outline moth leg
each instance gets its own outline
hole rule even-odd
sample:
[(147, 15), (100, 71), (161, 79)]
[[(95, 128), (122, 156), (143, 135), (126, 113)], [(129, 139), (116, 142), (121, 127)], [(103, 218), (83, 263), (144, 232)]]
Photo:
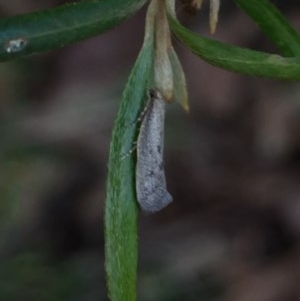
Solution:
[(126, 127), (130, 127), (134, 126), (139, 123), (141, 123), (144, 118), (144, 117), (150, 106), (151, 102), (151, 97), (150, 93), (152, 92), (148, 91), (147, 94), (147, 99), (144, 105), (143, 109), (139, 114), (137, 119), (136, 120), (125, 125)]
[(133, 147), (127, 152), (123, 155), (121, 156), (120, 161), (124, 160), (125, 159), (131, 155), (133, 151), (135, 151), (137, 147), (137, 143), (136, 140), (133, 144)]
[[(137, 124), (142, 122), (145, 116), (151, 105), (152, 100), (153, 96), (152, 94), (155, 93), (154, 90), (150, 89), (147, 92), (147, 99), (144, 106), (143, 110), (140, 112), (138, 117), (136, 121), (134, 122), (132, 122), (127, 125), (124, 126), (128, 127), (131, 127), (136, 125)], [(120, 160), (122, 160), (128, 157), (137, 147), (137, 142), (136, 140), (133, 144), (133, 146), (128, 152), (121, 156)]]

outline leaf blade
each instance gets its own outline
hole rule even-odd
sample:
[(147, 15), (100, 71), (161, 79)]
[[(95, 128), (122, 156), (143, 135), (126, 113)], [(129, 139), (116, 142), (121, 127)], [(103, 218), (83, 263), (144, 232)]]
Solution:
[(132, 301), (136, 300), (136, 281), (137, 259), (137, 208), (135, 184), (135, 158), (131, 155), (123, 159), (120, 158), (132, 148), (133, 143), (136, 139), (137, 128), (129, 125), (136, 121), (143, 105), (146, 90), (149, 84), (149, 80), (151, 73), (153, 45), (147, 42), (142, 49), (132, 71), (124, 92), (121, 104), (113, 134), (110, 151), (109, 168), (107, 184), (107, 191), (105, 211), (105, 260), (108, 290), (111, 301)]
[[(83, 1), (59, 6), (51, 9), (0, 19), (0, 61), (7, 61), (22, 56), (51, 50), (65, 46), (99, 34), (116, 26), (130, 16), (142, 6), (146, 0), (94, 0), (92, 1)], [(20, 38), (25, 39), (27, 43), (26, 47), (20, 51), (16, 51), (11, 53), (7, 53), (7, 45), (9, 42)]]
[(273, 5), (267, 0), (234, 0), (238, 6), (250, 16), (257, 24), (269, 39), (274, 43), (284, 56), (300, 56), (300, 36), (298, 32), (292, 27), (288, 21), (277, 8)]
[(238, 47), (227, 44), (198, 35), (184, 27), (175, 20), (170, 17), (171, 27), (177, 38), (195, 54), (210, 64), (227, 70), (239, 73), (244, 74), (275, 79), (296, 80), (300, 80), (300, 57), (290, 58), (285, 58), (278, 55), (261, 52)]

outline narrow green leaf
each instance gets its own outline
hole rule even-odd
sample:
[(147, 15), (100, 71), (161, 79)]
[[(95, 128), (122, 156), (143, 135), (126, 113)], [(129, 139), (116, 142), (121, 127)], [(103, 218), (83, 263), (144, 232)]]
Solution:
[(97, 35), (116, 26), (135, 12), (147, 1), (145, 0), (95, 0), (91, 1), (83, 1), (64, 5), (51, 9), (0, 19), (0, 61), (7, 61), (24, 55), (51, 50)]
[(200, 57), (207, 62), (215, 66), (231, 71), (239, 73), (276, 79), (300, 80), (300, 57), (296, 58), (284, 58), (278, 55), (261, 52), (233, 46), (210, 39), (202, 37), (196, 34), (184, 27), (175, 20), (170, 17), (169, 19), (173, 30), (175, 34), (181, 42), (189, 48), (192, 52)]
[(188, 112), (189, 110), (188, 94), (187, 90), (185, 74), (182, 68), (181, 64), (175, 51), (173, 47), (172, 46), (171, 51), (169, 57), (171, 63), (173, 75), (173, 95), (176, 101), (182, 106), (184, 110)]
[(135, 64), (124, 92), (123, 97), (113, 133), (110, 151), (107, 191), (105, 213), (105, 246), (107, 282), (111, 301), (134, 301), (136, 297), (137, 243), (137, 209), (135, 179), (135, 167), (136, 161), (135, 152), (123, 158), (122, 157), (132, 149), (137, 136), (136, 122), (143, 106), (145, 98), (145, 93), (149, 85), (152, 69), (152, 44), (149, 43), (144, 45)]
[(268, 0), (234, 0), (241, 9), (243, 10), (251, 17), (278, 48), (284, 56), (300, 56), (300, 35), (290, 24), (277, 8), (271, 4)]

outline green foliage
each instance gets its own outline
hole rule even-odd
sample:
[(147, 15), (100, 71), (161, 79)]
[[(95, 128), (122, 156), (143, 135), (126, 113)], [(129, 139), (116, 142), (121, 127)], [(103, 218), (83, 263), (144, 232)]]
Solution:
[(245, 0), (234, 0), (239, 6), (239, 7), (243, 9), (263, 31), (266, 36), (277, 46), (283, 56), (300, 56), (300, 36), (298, 32), (294, 29), (276, 7), (271, 4), (268, 0), (253, 0), (249, 1)]
[[(134, 301), (136, 297), (137, 246), (137, 226), (138, 214), (135, 190), (135, 154), (122, 158), (132, 147), (137, 135), (137, 128), (135, 122), (143, 106), (146, 90), (156, 84), (153, 79), (155, 49), (159, 47), (153, 37), (153, 28), (146, 30), (146, 36), (144, 44), (136, 61), (123, 94), (118, 115), (112, 137), (109, 162), (107, 184), (107, 195), (105, 211), (105, 261), (107, 276), (107, 283), (110, 299), (114, 301)], [(61, 6), (52, 9), (0, 19), (0, 61), (6, 61), (27, 55), (52, 50), (102, 33), (118, 25), (135, 12), (147, 1), (144, 0), (96, 0), (92, 1), (82, 1)], [(300, 80), (300, 36), (279, 11), (268, 0), (234, 0), (258, 25), (264, 33), (279, 49), (280, 53), (272, 54), (240, 48), (200, 36), (182, 26), (174, 15), (174, 1), (168, 0), (168, 9), (170, 26), (178, 38), (185, 46), (202, 59), (215, 66), (239, 73), (270, 78), (296, 80)], [(173, 92), (173, 98), (179, 98), (183, 107), (188, 108), (184, 74), (176, 54), (173, 50), (165, 56), (170, 59), (175, 85)], [(59, 275), (48, 271), (38, 271), (51, 276), (59, 281)], [(30, 271), (25, 268), (23, 277), (30, 276)], [(10, 267), (7, 271), (8, 275), (14, 269)], [(48, 300), (42, 294), (39, 299)], [(4, 292), (10, 288), (4, 287)]]
[[(142, 6), (146, 0), (94, 0), (92, 1), (84, 1), (68, 4), (44, 11), (39, 11), (28, 14), (20, 15), (2, 19), (0, 21), (0, 61), (6, 61), (21, 56), (39, 52), (44, 52), (65, 46), (99, 34), (118, 25)], [(19, 52), (11, 53), (7, 53), (6, 48), (9, 41), (21, 38), (26, 41), (26, 46)]]
[(213, 65), (227, 70), (249, 75), (280, 79), (296, 80), (300, 80), (300, 57), (290, 58), (285, 58), (276, 54), (271, 54), (233, 46), (200, 36), (185, 28), (174, 19), (170, 19), (173, 31), (181, 42), (187, 46), (190, 50), (204, 60)]
[(8, 259), (5, 263), (1, 263), (0, 278), (0, 298), (3, 300), (10, 300), (14, 301), (21, 300), (29, 300), (36, 301), (40, 300), (51, 301), (53, 300), (60, 301), (74, 300), (80, 290), (80, 278), (61, 264), (54, 267), (46, 264), (42, 258), (36, 254), (27, 253), (25, 254), (19, 255), (12, 259)]
[(144, 94), (147, 87), (151, 69), (152, 45), (146, 44), (142, 50), (135, 64), (124, 92), (118, 115), (112, 137), (110, 152), (109, 169), (107, 185), (107, 195), (105, 213), (105, 227), (106, 241), (105, 245), (107, 278), (111, 300), (135, 300), (136, 290), (137, 246), (137, 208), (135, 196), (135, 164), (134, 157), (125, 155), (130, 151), (133, 146), (132, 142), (136, 140), (136, 126), (132, 126), (137, 119), (144, 102)]

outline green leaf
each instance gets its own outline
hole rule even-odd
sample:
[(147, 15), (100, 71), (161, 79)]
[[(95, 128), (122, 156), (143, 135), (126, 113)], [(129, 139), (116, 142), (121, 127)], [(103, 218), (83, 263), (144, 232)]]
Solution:
[(182, 106), (184, 110), (188, 112), (189, 110), (188, 94), (187, 90), (185, 74), (182, 68), (181, 64), (175, 51), (173, 47), (171, 47), (171, 49), (169, 57), (172, 68), (173, 74), (173, 90), (174, 88), (173, 94), (176, 101)]
[(110, 151), (107, 191), (105, 213), (105, 245), (107, 282), (111, 301), (134, 301), (136, 297), (137, 244), (137, 209), (135, 179), (135, 171), (136, 159), (135, 152), (124, 157), (132, 148), (136, 140), (137, 134), (136, 122), (141, 111), (144, 105), (146, 91), (149, 85), (152, 69), (152, 60), (153, 52), (152, 43), (145, 43), (135, 64), (124, 92), (122, 100), (113, 133)]
[(20, 15), (0, 19), (0, 61), (7, 61), (24, 55), (51, 50), (97, 35), (116, 26), (130, 16), (142, 6), (146, 0), (95, 0), (93, 1), (84, 1), (68, 4), (51, 9)]
[(233, 46), (210, 39), (202, 37), (189, 30), (170, 17), (171, 27), (178, 39), (195, 54), (207, 62), (215, 66), (231, 71), (239, 73), (276, 79), (300, 80), (300, 57), (296, 58), (284, 58), (278, 55), (261, 52)]
[(278, 48), (284, 56), (300, 56), (300, 36), (298, 32), (292, 27), (286, 19), (276, 7), (271, 4), (268, 0), (234, 0), (241, 9), (243, 10), (251, 17)]

